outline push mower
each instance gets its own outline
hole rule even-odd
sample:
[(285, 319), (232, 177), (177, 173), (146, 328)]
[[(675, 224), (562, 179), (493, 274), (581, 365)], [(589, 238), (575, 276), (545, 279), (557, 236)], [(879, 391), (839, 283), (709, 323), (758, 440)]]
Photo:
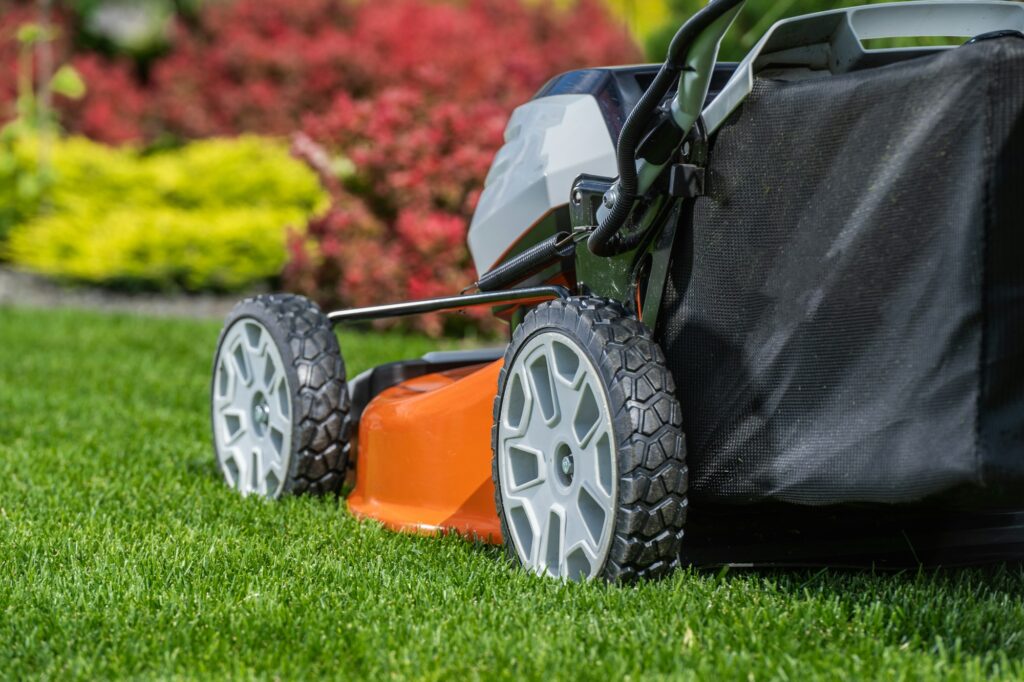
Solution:
[[(450, 297), (325, 313), (301, 296), (282, 294), (245, 299), (228, 315), (213, 364), (212, 419), (217, 462), (228, 484), (247, 495), (337, 494), (355, 466), (349, 511), (404, 532), (450, 531), (505, 545), (511, 556), (530, 572), (567, 579), (633, 580), (662, 576), (678, 565), (855, 565), (962, 564), (1024, 557), (1024, 183), (1024, 5), (1013, 2), (902, 2), (828, 11), (778, 22), (740, 63), (717, 63), (718, 45), (744, 1), (714, 0), (681, 26), (662, 65), (586, 69), (559, 75), (513, 113), (467, 235), (480, 280)], [(510, 341), (501, 349), (430, 354), (347, 377), (334, 325), (487, 305), (511, 326)], [(954, 46), (878, 47), (881, 39), (963, 35)]]

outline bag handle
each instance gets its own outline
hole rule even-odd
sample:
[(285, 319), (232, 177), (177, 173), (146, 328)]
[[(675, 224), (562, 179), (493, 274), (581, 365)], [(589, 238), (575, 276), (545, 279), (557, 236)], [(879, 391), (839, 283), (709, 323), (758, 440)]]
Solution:
[(800, 66), (839, 73), (848, 71), (871, 57), (889, 57), (894, 53), (909, 57), (943, 48), (910, 48), (866, 49), (862, 41), (883, 38), (973, 36), (999, 31), (1024, 31), (1024, 3), (998, 0), (918, 0), (911, 2), (900, 2), (845, 8), (806, 15), (777, 22), (764, 36), (738, 66), (733, 76), (714, 101), (702, 113), (709, 134), (715, 131), (753, 89), (755, 73), (770, 65)]
[(970, 37), (1000, 30), (1024, 30), (1024, 7), (1020, 3), (987, 1), (979, 2), (920, 1), (872, 5), (850, 8), (846, 12), (847, 23), (854, 35), (860, 40), (913, 37), (936, 37), (955, 36)]

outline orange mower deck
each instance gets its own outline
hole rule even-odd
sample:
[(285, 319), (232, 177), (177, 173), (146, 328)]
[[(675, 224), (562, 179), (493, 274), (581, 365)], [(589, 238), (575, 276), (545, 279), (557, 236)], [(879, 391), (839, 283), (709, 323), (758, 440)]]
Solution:
[(492, 407), (502, 361), (438, 373), (407, 380), (380, 393), (365, 408), (359, 426), (356, 485), (348, 500), (348, 507), (357, 517), (377, 519), (393, 530), (428, 533), (451, 531), (493, 543), (501, 543), (500, 526), (495, 506), (491, 469), (491, 443)]

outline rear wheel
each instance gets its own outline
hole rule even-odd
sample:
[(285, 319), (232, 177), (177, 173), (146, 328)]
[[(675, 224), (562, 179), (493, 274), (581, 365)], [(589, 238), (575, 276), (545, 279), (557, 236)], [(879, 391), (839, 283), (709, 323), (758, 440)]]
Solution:
[(330, 322), (315, 304), (301, 296), (283, 294), (259, 296), (241, 301), (228, 316), (216, 352), (211, 393), (211, 412), (216, 458), (226, 482), (244, 495), (253, 494), (274, 498), (287, 494), (338, 492), (344, 481), (350, 446), (349, 400), (344, 365)]
[(545, 303), (527, 314), (507, 350), (494, 409), (492, 440), (496, 500), (507, 550), (524, 567), (539, 574), (570, 579), (632, 580), (659, 576), (677, 566), (687, 508), (687, 476), (680, 410), (662, 353), (647, 329), (615, 303), (591, 297)]

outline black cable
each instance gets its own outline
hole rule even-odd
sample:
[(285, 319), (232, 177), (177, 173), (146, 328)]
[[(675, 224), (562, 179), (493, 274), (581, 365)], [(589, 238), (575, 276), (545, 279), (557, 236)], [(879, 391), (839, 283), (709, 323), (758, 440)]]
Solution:
[(588, 249), (597, 256), (612, 256), (622, 252), (625, 245), (619, 237), (619, 233), (630, 213), (637, 197), (638, 181), (636, 170), (636, 149), (651, 117), (684, 67), (686, 58), (694, 40), (715, 21), (745, 0), (714, 0), (689, 19), (680, 29), (671, 42), (666, 59), (652, 83), (628, 116), (618, 140), (616, 157), (619, 175), (616, 203), (588, 239)]

